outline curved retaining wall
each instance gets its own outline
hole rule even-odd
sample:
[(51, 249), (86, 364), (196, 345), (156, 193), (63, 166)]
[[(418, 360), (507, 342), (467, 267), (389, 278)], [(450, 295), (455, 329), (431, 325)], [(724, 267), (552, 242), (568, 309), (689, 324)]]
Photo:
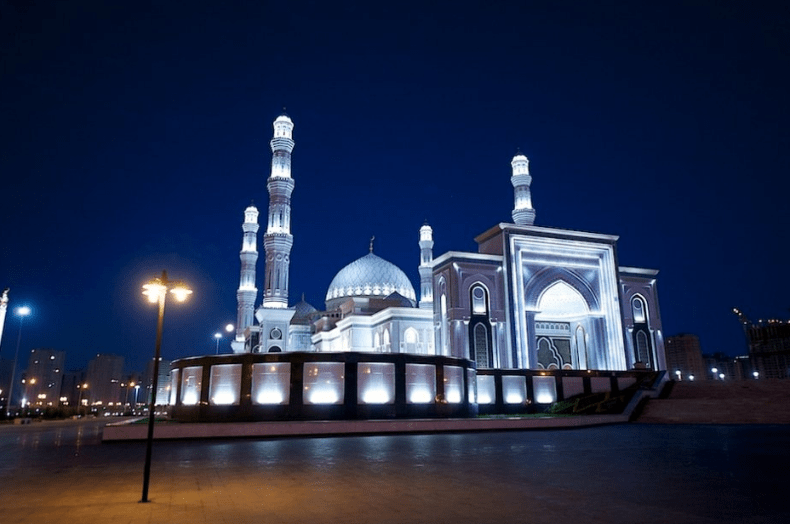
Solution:
[(184, 358), (173, 362), (171, 369), (170, 398), (173, 419), (184, 421), (227, 421), (306, 420), (465, 417), (476, 416), (474, 363), (468, 360), (437, 356), (343, 352), (339, 353), (288, 352), (257, 354), (252, 353)]

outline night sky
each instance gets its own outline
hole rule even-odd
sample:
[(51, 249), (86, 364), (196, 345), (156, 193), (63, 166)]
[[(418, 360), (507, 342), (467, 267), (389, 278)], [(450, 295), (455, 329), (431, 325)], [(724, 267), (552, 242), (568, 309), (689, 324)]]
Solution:
[[(537, 225), (619, 235), (618, 252), (620, 265), (660, 269), (658, 289), (665, 334), (698, 333), (704, 352), (746, 353), (744, 336), (731, 308), (737, 306), (753, 319), (790, 316), (788, 264), (790, 105), (790, 9), (786, 3), (740, 2), (496, 2), (480, 2), (0, 2), (0, 288), (9, 287), (11, 301), (0, 356), (12, 359), (19, 327), (13, 308), (29, 304), (34, 313), (24, 321), (21, 350), (24, 363), (31, 348), (46, 347), (67, 351), (67, 368), (82, 368), (98, 352), (124, 355), (128, 371), (141, 371), (154, 350), (156, 307), (143, 300), (140, 285), (163, 270), (189, 283), (195, 293), (187, 304), (169, 303), (165, 317), (164, 359), (215, 352), (214, 332), (235, 319), (244, 208), (254, 201), (265, 218), (273, 120), (285, 109), (294, 122), (291, 302), (304, 298), (321, 310), (329, 282), (344, 265), (367, 253), (370, 236), (375, 235), (375, 253), (403, 268), (418, 291), (418, 228), (427, 220), (434, 230), (435, 257), (449, 250), (477, 251), (473, 238), (499, 222), (511, 222), (510, 160), (519, 148), (529, 157)], [(258, 263), (258, 288), (262, 289), (263, 256)]]

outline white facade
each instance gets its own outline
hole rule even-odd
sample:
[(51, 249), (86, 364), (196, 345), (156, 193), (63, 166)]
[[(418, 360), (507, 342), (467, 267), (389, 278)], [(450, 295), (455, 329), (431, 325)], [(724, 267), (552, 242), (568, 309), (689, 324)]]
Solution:
[[(275, 121), (272, 174), (268, 184), (270, 196), (269, 226), (264, 241), (266, 248), (266, 285), (262, 306), (256, 312), (257, 325), (244, 327), (243, 351), (262, 352), (290, 351), (403, 353), (457, 357), (475, 361), (477, 368), (616, 370), (665, 368), (664, 347), (656, 289), (656, 271), (618, 266), (615, 236), (535, 226), (527, 156), (518, 153), (513, 159), (511, 181), (514, 191), (513, 224), (500, 223), (477, 237), (478, 253), (449, 252), (433, 259), (433, 230), (426, 224), (419, 229), (419, 251), (420, 297), (403, 271), (374, 254), (372, 239), (369, 253), (342, 268), (328, 286), (325, 311), (318, 311), (304, 301), (288, 308), (288, 258), (293, 239), (290, 233), (290, 194), (294, 186), (290, 171), (293, 122), (282, 116)], [(242, 259), (242, 280), (247, 275), (246, 290), (256, 289), (249, 281), (251, 256)], [(242, 296), (240, 287), (238, 318), (242, 319)], [(245, 228), (245, 250), (250, 236), (249, 227)]]

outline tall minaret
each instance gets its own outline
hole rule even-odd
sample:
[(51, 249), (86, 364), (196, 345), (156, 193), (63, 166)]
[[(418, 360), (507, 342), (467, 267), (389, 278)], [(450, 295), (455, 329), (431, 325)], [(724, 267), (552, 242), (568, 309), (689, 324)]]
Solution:
[(526, 156), (519, 152), (513, 158), (511, 163), (512, 171), (511, 182), (514, 188), (514, 193), (515, 201), (512, 216), (515, 224), (524, 226), (533, 225), (535, 217), (535, 211), (532, 206), (530, 189), (531, 179), (529, 172), (528, 160)]
[(432, 229), (426, 222), (420, 229), (420, 239), (419, 244), (421, 252), (421, 260), (419, 270), (421, 285), (421, 292), (419, 304), (420, 308), (433, 309), (432, 265), (431, 264), (433, 259), (432, 252), (433, 244), (432, 233)]
[(2, 347), (2, 340), (4, 324), (7, 312), (8, 296), (9, 288), (6, 288), (0, 296), (0, 350)]
[(244, 352), (245, 330), (253, 324), (254, 306), (258, 291), (255, 286), (256, 276), (256, 266), (258, 257), (257, 244), (257, 235), (259, 228), (258, 219), (259, 213), (256, 207), (250, 205), (245, 211), (245, 219), (242, 227), (244, 235), (242, 248), (240, 253), (241, 265), (240, 284), (237, 294), (237, 319), (235, 340), (230, 344), (235, 352)]
[(290, 205), (294, 182), (291, 176), (291, 154), (295, 144), (292, 138), (293, 122), (286, 114), (281, 114), (273, 123), (274, 135), (270, 143), (272, 154), (271, 174), (267, 183), (269, 195), (268, 228), (264, 236), (264, 246), (266, 257), (266, 268), (263, 308), (288, 308), (288, 293), (290, 253), (293, 243), (293, 237), (290, 232)]

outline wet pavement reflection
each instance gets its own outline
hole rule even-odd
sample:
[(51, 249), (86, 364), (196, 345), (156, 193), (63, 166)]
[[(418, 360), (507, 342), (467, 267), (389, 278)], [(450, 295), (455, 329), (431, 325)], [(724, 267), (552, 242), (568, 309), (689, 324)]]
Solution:
[[(326, 511), (343, 511), (357, 503), (356, 516), (375, 499), (381, 512), (408, 504), (435, 508), (437, 512), (464, 512), (475, 522), (488, 512), (513, 521), (521, 520), (530, 504), (545, 504), (547, 518), (567, 506), (609, 522), (614, 514), (633, 517), (635, 512), (645, 511), (643, 522), (660, 522), (659, 515), (684, 522), (776, 522), (790, 518), (784, 499), (777, 493), (790, 467), (790, 425), (630, 425), (626, 424), (585, 429), (259, 440), (164, 441), (154, 443), (152, 493), (210, 483), (215, 492), (238, 482), (237, 497), (262, 497), (269, 505), (279, 493), (295, 493), (294, 497), (319, 501)], [(128, 489), (133, 490), (142, 470), (144, 443), (100, 443), (101, 421), (69, 421), (23, 426), (0, 426), (0, 494), (17, 491), (20, 483), (34, 484), (51, 473), (103, 481), (99, 471), (111, 470), (130, 478)], [(279, 508), (291, 516), (300, 508)], [(1, 494), (0, 504), (12, 500)], [(82, 489), (91, 489), (89, 480)]]

